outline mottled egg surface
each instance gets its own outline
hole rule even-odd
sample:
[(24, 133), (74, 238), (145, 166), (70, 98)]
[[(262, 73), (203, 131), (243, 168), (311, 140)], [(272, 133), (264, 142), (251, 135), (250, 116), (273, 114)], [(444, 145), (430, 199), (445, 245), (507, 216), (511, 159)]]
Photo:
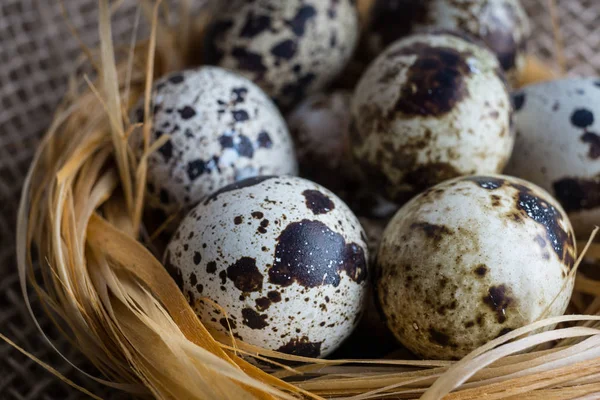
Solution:
[(353, 95), (350, 134), (353, 155), (369, 178), (375, 190), (379, 190), (393, 201), (404, 202), (417, 193), (444, 180), (467, 174), (500, 173), (510, 156), (514, 140), (511, 124), (512, 108), (508, 92), (497, 59), (486, 49), (450, 32), (435, 32), (412, 36), (394, 43), (372, 63), (361, 79)]
[(426, 358), (458, 359), (496, 337), (545, 317), (562, 315), (567, 307), (574, 284), (574, 274), (570, 274), (573, 266), (576, 249), (571, 225), (561, 206), (543, 189), (518, 178), (497, 175), (463, 177), (437, 185), (416, 197), (399, 210), (385, 230), (378, 253), (375, 271), (375, 285), (377, 296), (389, 327), (400, 341), (414, 352)]
[[(254, 177), (228, 186), (213, 194), (188, 214), (175, 234), (165, 253), (165, 264), (202, 320), (209, 328), (226, 332), (230, 326), (234, 336), (251, 344), (301, 356), (324, 357), (334, 350), (349, 335), (360, 319), (367, 290), (367, 268), (368, 252), (364, 233), (358, 220), (341, 200), (322, 186), (297, 177)], [(227, 311), (227, 318), (209, 302), (203, 300), (204, 295)]]
[(426, 29), (437, 28), (457, 30), (467, 33), (483, 41), (497, 56), (503, 68), (513, 80), (518, 72), (525, 66), (526, 44), (530, 34), (530, 24), (526, 13), (519, 0), (431, 0), (427, 1), (415, 0), (377, 0), (372, 10), (370, 27), (365, 36), (365, 44), (368, 53), (373, 57), (380, 53), (384, 48), (393, 42), (410, 34)]
[(288, 126), (294, 141), (301, 175), (325, 186), (330, 189), (342, 188), (349, 183), (358, 179), (357, 173), (353, 166), (350, 153), (348, 132), (351, 116), (350, 107), (351, 93), (346, 91), (337, 91), (330, 93), (320, 93), (312, 95), (299, 104), (287, 118)]
[[(149, 156), (148, 161), (147, 193), (149, 205), (170, 215), (180, 209), (186, 209), (218, 189), (231, 183), (248, 177), (269, 174), (297, 174), (297, 167), (292, 141), (283, 118), (274, 104), (263, 91), (247, 79), (220, 68), (204, 67), (199, 69), (174, 73), (156, 81), (152, 95), (153, 117), (151, 140), (156, 140), (163, 135), (169, 135), (169, 139), (160, 149)], [(143, 109), (140, 105), (135, 112), (138, 120), (143, 121)], [(142, 149), (138, 142), (136, 148)], [(140, 141), (141, 134), (135, 139)]]
[(255, 0), (235, 0), (219, 13), (207, 38), (207, 61), (234, 70), (250, 78), (272, 96), (282, 108), (291, 107), (306, 95), (318, 91), (333, 80), (344, 67), (351, 56), (357, 40), (359, 27), (356, 8), (353, 0)]
[(579, 240), (587, 240), (595, 225), (600, 224), (600, 78), (574, 78), (543, 83), (527, 87), (514, 94), (516, 138), (515, 150), (505, 172), (526, 179), (539, 185), (555, 195), (567, 212), (577, 235)]

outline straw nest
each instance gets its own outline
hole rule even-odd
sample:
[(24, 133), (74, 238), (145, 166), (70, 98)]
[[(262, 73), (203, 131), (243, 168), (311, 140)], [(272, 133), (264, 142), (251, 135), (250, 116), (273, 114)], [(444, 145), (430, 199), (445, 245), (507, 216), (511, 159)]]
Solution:
[[(142, 221), (147, 156), (164, 142), (149, 143), (150, 122), (131, 124), (127, 110), (144, 95), (146, 116), (150, 115), (150, 94), (153, 78), (186, 66), (190, 35), (205, 25), (186, 16), (175, 31), (161, 23), (159, 4), (140, 7), (153, 24), (149, 41), (132, 40), (130, 48), (114, 48), (111, 38), (109, 1), (100, 0), (99, 32), (102, 46), (96, 51), (84, 48), (86, 60), (95, 70), (95, 81), (85, 75), (73, 77), (67, 94), (36, 155), (27, 178), (18, 215), (18, 262), (23, 291), (27, 301), (28, 286), (33, 288), (56, 325), (93, 363), (104, 376), (91, 378), (136, 395), (151, 395), (163, 399), (258, 399), (333, 398), (370, 399), (374, 398), (471, 399), (592, 399), (600, 395), (600, 283), (578, 274), (571, 309), (578, 314), (542, 320), (491, 341), (458, 362), (399, 360), (390, 357), (380, 360), (320, 360), (291, 356), (254, 347), (229, 337), (215, 337), (202, 325), (172, 279), (149, 248), (151, 233), (145, 230)], [(137, 159), (128, 144), (128, 137), (137, 129), (143, 133), (145, 155)], [(523, 81), (547, 78), (547, 71), (533, 61)], [(589, 258), (600, 259), (600, 245), (580, 243)], [(270, 363), (269, 374), (247, 361), (250, 356)], [(540, 333), (540, 328), (558, 323), (557, 329)], [(188, 15), (184, 1), (182, 16)]]

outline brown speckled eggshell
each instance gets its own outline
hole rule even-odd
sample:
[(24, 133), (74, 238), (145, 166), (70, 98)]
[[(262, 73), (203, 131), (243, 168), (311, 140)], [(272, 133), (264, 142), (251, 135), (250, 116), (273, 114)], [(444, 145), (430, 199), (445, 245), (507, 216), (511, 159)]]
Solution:
[[(153, 119), (150, 139), (151, 143), (168, 134), (169, 138), (159, 149), (148, 155), (147, 202), (150, 207), (170, 216), (180, 209), (185, 211), (208, 195), (226, 185), (251, 176), (278, 174), (297, 174), (297, 166), (293, 144), (284, 120), (278, 109), (264, 92), (248, 79), (218, 67), (203, 67), (172, 73), (156, 81), (152, 95)], [(143, 121), (143, 98), (132, 114), (139, 122)], [(143, 149), (141, 145), (142, 134), (133, 134), (134, 147), (140, 154)]]
[[(180, 225), (165, 253), (165, 264), (202, 320), (210, 329), (226, 332), (230, 326), (234, 336), (251, 344), (296, 355), (323, 357), (334, 351), (356, 326), (362, 314), (367, 288), (367, 268), (368, 252), (364, 232), (358, 220), (341, 200), (320, 185), (296, 177), (255, 177), (228, 186), (215, 193), (190, 212)], [(201, 299), (204, 295), (227, 310), (229, 321), (214, 305)]]
[(518, 73), (525, 67), (526, 46), (530, 33), (530, 24), (526, 13), (519, 0), (376, 0), (371, 12), (370, 27), (364, 36), (363, 53), (370, 55), (371, 59), (377, 55), (393, 42), (410, 34), (426, 29), (436, 28), (458, 30), (469, 34), (483, 41), (495, 53), (511, 81), (515, 83)]
[(350, 135), (353, 155), (369, 178), (374, 190), (379, 191), (393, 201), (403, 203), (422, 190), (448, 179), (471, 174), (500, 173), (510, 156), (514, 141), (511, 124), (512, 105), (497, 59), (486, 49), (464, 37), (451, 32), (440, 31), (412, 36), (394, 43), (372, 63), (359, 82), (353, 96)]
[(416, 197), (400, 209), (386, 228), (378, 253), (375, 271), (375, 285), (377, 296), (389, 327), (406, 347), (425, 358), (457, 359), (498, 336), (544, 317), (562, 315), (567, 307), (574, 284), (574, 275), (570, 275), (576, 251), (573, 231), (567, 216), (557, 201), (541, 188), (520, 179), (498, 175), (464, 177), (442, 183)]
[(359, 27), (356, 7), (353, 0), (259, 0), (255, 1), (233, 0), (217, 16), (207, 36), (207, 50), (206, 59), (210, 63), (234, 70), (248, 77), (265, 90), (284, 109), (291, 107), (306, 95), (321, 90), (339, 74), (351, 57), (358, 37)]
[(514, 93), (516, 138), (515, 150), (505, 172), (530, 181), (551, 192), (561, 203), (567, 212), (579, 240), (587, 240), (596, 225), (600, 225), (600, 78), (569, 78), (528, 86)]

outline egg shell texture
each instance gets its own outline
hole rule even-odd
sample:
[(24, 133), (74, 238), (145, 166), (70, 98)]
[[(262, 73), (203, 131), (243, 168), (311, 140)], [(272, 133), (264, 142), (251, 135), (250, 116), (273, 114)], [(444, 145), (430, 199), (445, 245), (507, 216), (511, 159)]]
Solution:
[(512, 80), (516, 79), (516, 73), (525, 66), (526, 45), (530, 34), (530, 24), (526, 13), (519, 0), (431, 0), (427, 1), (413, 0), (378, 0), (372, 11), (372, 19), (370, 31), (365, 35), (369, 52), (373, 56), (378, 54), (388, 45), (400, 38), (425, 29), (437, 28), (459, 30), (483, 41), (497, 56), (503, 69), (508, 73)]
[[(153, 142), (166, 133), (170, 138), (162, 147), (148, 157), (148, 199), (151, 206), (169, 214), (191, 206), (219, 188), (236, 181), (251, 176), (270, 174), (297, 174), (297, 168), (292, 141), (283, 118), (274, 104), (263, 91), (247, 79), (220, 68), (204, 67), (199, 69), (174, 73), (156, 81), (152, 97), (153, 113), (152, 138)], [(135, 113), (137, 120), (143, 121), (143, 108), (140, 104)], [(142, 146), (138, 143), (136, 147), (141, 150)], [(141, 141), (141, 134), (135, 139)]]
[(237, 71), (255, 81), (284, 108), (291, 107), (306, 95), (321, 89), (335, 78), (344, 67), (352, 54), (358, 37), (358, 18), (354, 2), (350, 0), (259, 0), (255, 1), (235, 0), (217, 16), (207, 39), (207, 61)]
[(544, 190), (520, 179), (504, 176), (471, 176), (445, 182), (414, 198), (396, 214), (386, 229), (378, 252), (375, 282), (378, 298), (389, 327), (406, 347), (426, 358), (456, 359), (464, 356), (479, 346), (507, 332), (535, 321), (549, 308), (544, 317), (562, 315), (568, 304), (574, 283), (574, 275), (569, 275), (574, 264), (575, 247), (574, 236), (568, 219), (558, 203)]
[[(252, 344), (297, 355), (321, 357), (330, 353), (348, 336), (360, 319), (367, 287), (367, 268), (368, 252), (363, 231), (359, 222), (341, 200), (322, 186), (300, 178), (288, 177), (255, 177), (233, 184), (217, 192), (190, 212), (181, 224), (165, 254), (165, 264), (202, 320), (209, 328), (224, 332), (230, 327), (235, 337)], [(204, 295), (225, 309), (229, 319), (210, 303), (201, 299)]]
[(532, 85), (514, 93), (516, 138), (515, 150), (505, 172), (526, 179), (539, 185), (553, 194), (567, 211), (579, 240), (586, 240), (600, 220), (600, 78), (573, 78)]
[(497, 60), (489, 51), (450, 32), (437, 32), (412, 36), (394, 43), (371, 64), (356, 88), (352, 103), (351, 144), (353, 154), (376, 188), (381, 188), (392, 201), (404, 202), (417, 193), (444, 180), (467, 174), (500, 173), (508, 160), (514, 141), (511, 125), (512, 106)]

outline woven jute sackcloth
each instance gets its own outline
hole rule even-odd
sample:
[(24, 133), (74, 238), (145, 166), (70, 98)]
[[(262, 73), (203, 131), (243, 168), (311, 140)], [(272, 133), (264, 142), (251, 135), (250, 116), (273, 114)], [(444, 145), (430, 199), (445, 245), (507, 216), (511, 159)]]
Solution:
[[(81, 52), (78, 42), (69, 31), (58, 0), (0, 0), (0, 330), (19, 345), (51, 365), (71, 379), (83, 385), (101, 397), (115, 399), (125, 397), (85, 378), (54, 352), (42, 338), (26, 310), (17, 277), (14, 249), (15, 218), (23, 180), (39, 140), (51, 120), (53, 112), (66, 88), (67, 81)], [(567, 73), (574, 76), (600, 76), (600, 0), (555, 0), (564, 44)], [(0, 399), (74, 399), (87, 397), (68, 386), (2, 341), (0, 345)], [(523, 0), (533, 23), (533, 34), (531, 48), (537, 55), (551, 63), (554, 55), (555, 39), (547, 0)], [(91, 47), (97, 45), (97, 0), (64, 0), (67, 14), (86, 44)], [(112, 20), (115, 42), (128, 43), (134, 26), (138, 0), (125, 0), (115, 13)], [(34, 307), (42, 326), (55, 341), (56, 346), (74, 363), (90, 373), (94, 372), (81, 356), (60, 337), (35, 303)], [(147, 31), (142, 18), (141, 34)]]

